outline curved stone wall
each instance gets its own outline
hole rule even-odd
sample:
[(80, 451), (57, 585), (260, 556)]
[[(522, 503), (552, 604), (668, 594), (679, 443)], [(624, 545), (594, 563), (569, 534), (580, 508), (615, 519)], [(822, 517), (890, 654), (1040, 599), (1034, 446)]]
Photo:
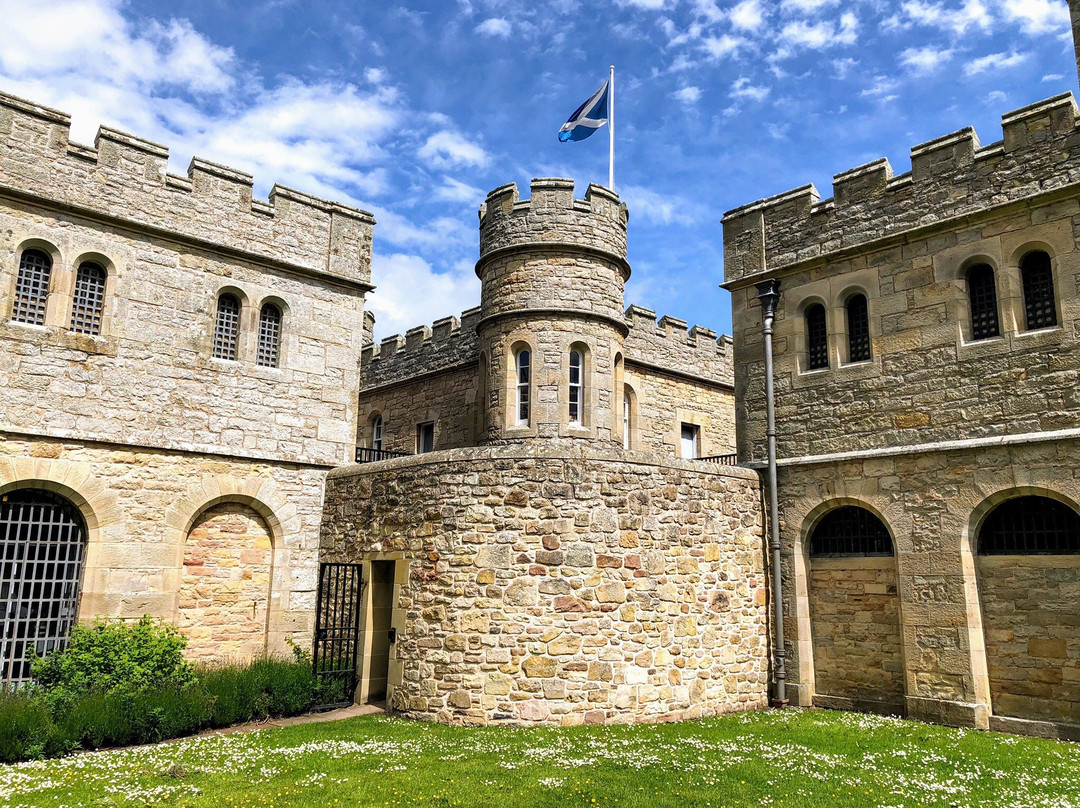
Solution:
[(757, 475), (748, 470), (641, 454), (531, 446), (508, 446), (445, 451), (334, 470), (328, 479), (321, 547), (323, 561), (351, 561), (398, 556), (408, 573), (399, 570), (394, 622), (398, 639), (390, 676), (390, 707), (409, 717), (453, 723), (563, 724), (671, 720), (767, 706), (766, 580), (763, 573), (761, 500)]

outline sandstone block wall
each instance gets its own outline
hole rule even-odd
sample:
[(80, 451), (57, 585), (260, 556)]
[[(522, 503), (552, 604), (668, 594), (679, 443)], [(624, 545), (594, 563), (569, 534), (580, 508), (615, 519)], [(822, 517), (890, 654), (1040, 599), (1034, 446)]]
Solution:
[(740, 469), (723, 469), (647, 455), (518, 446), (441, 452), (336, 470), (328, 478), (321, 558), (329, 562), (398, 557), (403, 565), (393, 619), (399, 639), (392, 654), (390, 705), (406, 716), (457, 723), (513, 723), (572, 724), (686, 718), (765, 706), (768, 677), (760, 493), (756, 474)]
[(705, 457), (735, 453), (735, 399), (730, 389), (703, 379), (664, 373), (628, 361), (624, 382), (632, 388), (630, 443), (632, 449), (678, 457), (680, 453), (681, 424), (687, 423), (699, 426), (700, 456)]

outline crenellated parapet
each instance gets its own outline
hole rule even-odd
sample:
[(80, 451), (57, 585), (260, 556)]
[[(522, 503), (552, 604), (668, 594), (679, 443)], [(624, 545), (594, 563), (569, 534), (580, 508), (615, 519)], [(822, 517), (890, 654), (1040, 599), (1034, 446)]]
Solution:
[(141, 229), (282, 264), (368, 288), (374, 218), (368, 213), (275, 184), (266, 202), (254, 199), (252, 175), (194, 157), (185, 177), (167, 173), (169, 151), (165, 146), (103, 126), (98, 130), (93, 148), (70, 141), (69, 115), (0, 92), (0, 194), (133, 225)]
[(974, 130), (969, 127), (911, 148), (911, 171), (894, 177), (889, 161), (881, 159), (834, 176), (832, 198), (822, 200), (812, 183), (729, 211), (723, 217), (725, 284), (739, 284), (765, 271), (822, 258), (853, 247), (942, 224), (958, 218), (1002, 208), (1080, 181), (1080, 134), (1077, 130), (1078, 110), (1070, 92), (1005, 114), (1002, 119), (1003, 140), (982, 147)]
[(625, 316), (628, 332), (624, 342), (627, 362), (635, 362), (732, 386), (733, 382), (733, 353), (731, 336), (718, 335), (713, 330), (697, 325), (688, 329), (685, 321), (666, 315), (657, 320), (655, 312), (632, 304), (626, 309)]
[(411, 329), (403, 336), (399, 334), (384, 338), (381, 342), (368, 344), (363, 349), (361, 357), (361, 391), (453, 368), (464, 364), (479, 361), (479, 347), (476, 328), (482, 310), (478, 307), (464, 311), (460, 318), (452, 316), (435, 321), (430, 327), (424, 325)]

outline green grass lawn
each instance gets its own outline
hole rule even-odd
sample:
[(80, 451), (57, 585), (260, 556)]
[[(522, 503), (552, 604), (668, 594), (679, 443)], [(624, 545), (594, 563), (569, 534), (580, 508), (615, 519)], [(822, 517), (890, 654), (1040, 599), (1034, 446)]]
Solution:
[(793, 710), (739, 715), (678, 724), (560, 729), (454, 728), (379, 717), (368, 717), (227, 736), (205, 737), (156, 746), (78, 755), (64, 759), (0, 767), (0, 806), (212, 806), (216, 808), (285, 808), (289, 806), (494, 806), (516, 808), (607, 805), (646, 808), (661, 806), (998, 806), (1080, 806), (1080, 745), (953, 729), (850, 713)]

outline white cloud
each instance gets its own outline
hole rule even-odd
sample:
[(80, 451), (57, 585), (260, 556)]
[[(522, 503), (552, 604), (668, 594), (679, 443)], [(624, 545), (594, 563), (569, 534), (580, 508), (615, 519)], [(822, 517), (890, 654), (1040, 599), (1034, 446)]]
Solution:
[(709, 37), (703, 40), (703, 45), (711, 58), (718, 59), (734, 52), (741, 44), (741, 40), (726, 34), (719, 37)]
[(965, 76), (972, 76), (990, 70), (1005, 69), (1019, 65), (1028, 59), (1028, 54), (1013, 52), (1008, 54), (1004, 53), (996, 53), (975, 59), (965, 66), (964, 71)]
[(731, 97), (737, 99), (747, 99), (759, 102), (763, 100), (769, 95), (770, 91), (769, 87), (751, 85), (749, 78), (741, 77), (732, 84), (730, 92)]
[(787, 23), (782, 29), (780, 35), (782, 56), (786, 56), (785, 47), (804, 47), (814, 49), (822, 49), (834, 46), (851, 44), (855, 42), (858, 22), (854, 14), (850, 12), (844, 12), (838, 22), (822, 21), (812, 24), (802, 20)]
[(631, 6), (645, 10), (656, 11), (662, 10), (671, 5), (671, 0), (617, 0), (617, 4), (622, 7)]
[(931, 72), (951, 60), (954, 51), (950, 49), (943, 50), (933, 47), (924, 47), (922, 48), (907, 48), (899, 55), (900, 63), (911, 72), (917, 74), (923, 74)]
[(478, 188), (451, 177), (443, 177), (443, 184), (435, 189), (434, 196), (435, 200), (459, 203), (475, 203), (478, 208), (485, 196), (484, 192)]
[(1064, 0), (1004, 0), (1001, 5), (1003, 15), (1006, 20), (1018, 23), (1026, 34), (1049, 33), (1068, 30), (1070, 26), (1070, 18), (1068, 6)]
[(731, 9), (729, 17), (734, 28), (750, 31), (755, 31), (760, 28), (764, 21), (764, 13), (759, 0), (743, 0)]
[(898, 88), (899, 82), (895, 79), (885, 76), (877, 75), (874, 79), (874, 83), (869, 87), (860, 92), (861, 97), (875, 98), (881, 101), (888, 101), (894, 99), (896, 96), (894, 91)]
[(620, 197), (627, 203), (632, 219), (657, 224), (670, 224), (674, 223), (689, 224), (695, 221), (695, 210), (689, 202), (677, 196), (661, 194), (641, 186), (621, 186), (619, 190)]
[(408, 329), (421, 325), (429, 325), (435, 320), (451, 315), (455, 316), (479, 303), (479, 281), (473, 272), (471, 263), (461, 263), (444, 272), (438, 272), (420, 256), (402, 253), (383, 254), (376, 252), (372, 264), (372, 283), (378, 287), (367, 299), (367, 306), (376, 316), (376, 341), (395, 333), (404, 334)]
[(436, 168), (443, 169), (460, 166), (482, 167), (489, 162), (489, 156), (481, 147), (471, 142), (460, 133), (449, 130), (442, 130), (431, 135), (419, 150), (418, 155)]
[(824, 7), (835, 5), (839, 0), (782, 0), (781, 6), (785, 11), (792, 12), (798, 12), (806, 14), (815, 12)]
[(1063, 80), (1065, 75), (1057, 73), (1051, 73), (1043, 76), (1041, 80), (1043, 82), (1051, 82)]
[(982, 0), (965, 0), (958, 9), (946, 8), (942, 2), (926, 2), (922, 0), (910, 0), (902, 4), (901, 11), (907, 28), (912, 24), (922, 25), (957, 34), (964, 34), (969, 28), (976, 27), (986, 31), (991, 28), (992, 18)]
[(844, 57), (833, 61), (833, 65), (838, 78), (842, 79), (846, 78), (849, 72), (858, 65), (858, 61), (849, 57)]
[(684, 103), (693, 104), (697, 102), (701, 96), (701, 89), (695, 86), (686, 86), (672, 94), (676, 99)]
[(511, 34), (512, 30), (511, 23), (504, 18), (490, 18), (477, 25), (475, 29), (477, 33), (489, 36), (496, 36), (504, 38), (508, 38)]

